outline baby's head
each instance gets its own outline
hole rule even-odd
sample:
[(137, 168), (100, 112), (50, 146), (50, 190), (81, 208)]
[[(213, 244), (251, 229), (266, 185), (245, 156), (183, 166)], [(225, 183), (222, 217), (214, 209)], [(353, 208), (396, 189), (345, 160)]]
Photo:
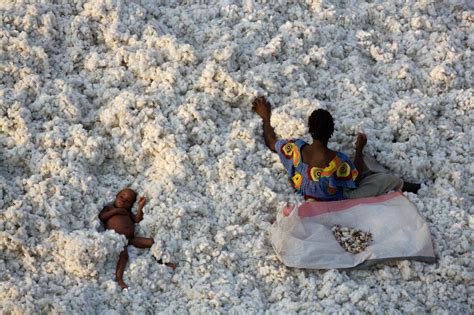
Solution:
[(137, 193), (133, 190), (129, 188), (124, 188), (126, 189), (121, 190), (116, 196), (115, 202), (114, 203), (115, 207), (120, 208), (122, 208), (131, 209), (137, 197)]

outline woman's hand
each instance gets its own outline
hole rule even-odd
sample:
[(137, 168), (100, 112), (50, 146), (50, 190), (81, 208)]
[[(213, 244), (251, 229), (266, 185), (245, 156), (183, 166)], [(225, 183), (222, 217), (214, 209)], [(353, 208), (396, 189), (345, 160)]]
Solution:
[(362, 151), (365, 146), (367, 142), (367, 136), (363, 133), (359, 133), (357, 137), (356, 144), (355, 143), (356, 149), (356, 151)]
[(263, 122), (263, 131), (265, 142), (267, 146), (271, 151), (276, 152), (275, 146), (277, 139), (274, 129), (271, 125), (271, 120), (270, 122), (271, 114), (271, 104), (267, 101), (265, 97), (261, 96), (256, 98), (253, 102), (253, 110), (262, 118)]
[(253, 104), (253, 110), (264, 120), (270, 120), (271, 114), (271, 104), (267, 101), (265, 97), (261, 96), (255, 99), (252, 104)]

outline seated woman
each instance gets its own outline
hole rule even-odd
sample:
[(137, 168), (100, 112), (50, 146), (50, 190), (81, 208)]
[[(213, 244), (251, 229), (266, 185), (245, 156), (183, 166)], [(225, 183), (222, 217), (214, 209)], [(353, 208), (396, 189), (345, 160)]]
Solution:
[(328, 111), (322, 109), (314, 110), (308, 119), (309, 131), (314, 141), (310, 145), (301, 139), (278, 140), (273, 128), (270, 123), (271, 113), (271, 104), (263, 97), (259, 97), (253, 101), (253, 110), (262, 118), (265, 143), (272, 151), (276, 152), (288, 173), (291, 182), (296, 191), (308, 199), (313, 199), (319, 201), (330, 201), (368, 197), (381, 195), (393, 190), (402, 190), (416, 193), (421, 185), (405, 182), (392, 175), (384, 173), (371, 173), (364, 169), (362, 153), (367, 141), (366, 134), (359, 134), (356, 143), (354, 162), (342, 152), (333, 151), (327, 147), (328, 142), (334, 131), (334, 124), (332, 116)]

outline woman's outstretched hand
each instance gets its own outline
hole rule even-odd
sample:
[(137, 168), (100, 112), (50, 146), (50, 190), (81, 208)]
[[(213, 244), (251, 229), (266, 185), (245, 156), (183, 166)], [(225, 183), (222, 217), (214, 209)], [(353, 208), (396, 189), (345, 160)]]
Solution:
[(270, 119), (271, 115), (271, 104), (267, 101), (265, 97), (261, 96), (259, 97), (258, 97), (252, 102), (253, 106), (253, 110), (264, 120)]
[(362, 151), (365, 146), (367, 142), (367, 136), (363, 133), (359, 133), (357, 137), (356, 144), (355, 144), (357, 152), (358, 151)]
[(275, 145), (277, 141), (276, 135), (270, 121), (271, 115), (271, 104), (267, 101), (265, 97), (262, 96), (257, 98), (252, 102), (253, 106), (253, 110), (262, 118), (263, 122), (263, 131), (265, 142), (267, 146), (271, 151), (276, 152)]

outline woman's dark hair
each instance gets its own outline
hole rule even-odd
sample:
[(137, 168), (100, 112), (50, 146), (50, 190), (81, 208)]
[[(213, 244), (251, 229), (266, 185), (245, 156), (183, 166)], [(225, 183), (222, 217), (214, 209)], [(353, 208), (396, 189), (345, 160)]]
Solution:
[(323, 109), (317, 109), (312, 112), (308, 120), (309, 131), (312, 136), (313, 140), (319, 140), (327, 143), (332, 135), (334, 131), (334, 122), (332, 117), (330, 113)]

